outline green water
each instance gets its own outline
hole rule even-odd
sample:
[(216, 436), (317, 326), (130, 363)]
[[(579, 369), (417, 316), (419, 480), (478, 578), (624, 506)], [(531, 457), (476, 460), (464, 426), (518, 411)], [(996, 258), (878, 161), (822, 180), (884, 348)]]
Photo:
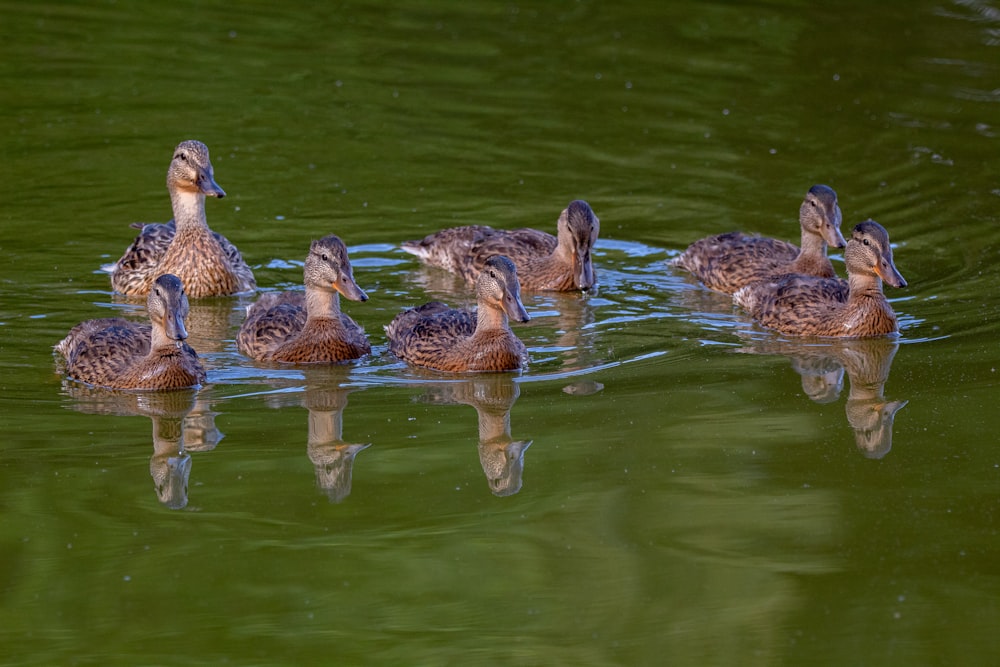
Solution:
[[(1000, 655), (1000, 454), (996, 440), (999, 225), (1000, 5), (972, 0), (821, 4), (797, 2), (307, 3), (0, 3), (0, 225), (0, 664), (841, 665), (994, 665)], [(194, 302), (188, 327), (210, 373), (200, 392), (135, 397), (88, 391), (61, 381), (50, 347), (82, 319), (144, 310), (113, 295), (99, 265), (117, 258), (135, 235), (128, 223), (170, 217), (164, 174), (174, 145), (192, 137), (208, 144), (225, 199), (208, 201), (208, 222), (240, 247), (263, 289), (295, 287), (309, 240), (334, 232), (346, 240), (367, 303), (344, 305), (372, 337), (373, 357), (342, 369), (260, 368), (237, 354), (233, 340), (248, 298)], [(523, 375), (457, 380), (411, 371), (388, 355), (381, 327), (400, 309), (432, 298), (468, 303), (464, 285), (418, 265), (397, 244), (445, 226), (476, 223), (553, 229), (560, 210), (573, 198), (587, 199), (601, 219), (596, 294), (524, 296), (532, 321), (516, 327), (533, 360)], [(727, 302), (664, 265), (695, 238), (735, 228), (795, 239), (797, 205), (814, 182), (838, 190), (845, 227), (872, 216), (888, 228), (908, 288), (890, 293), (903, 329), (899, 341), (806, 346), (759, 331)]]

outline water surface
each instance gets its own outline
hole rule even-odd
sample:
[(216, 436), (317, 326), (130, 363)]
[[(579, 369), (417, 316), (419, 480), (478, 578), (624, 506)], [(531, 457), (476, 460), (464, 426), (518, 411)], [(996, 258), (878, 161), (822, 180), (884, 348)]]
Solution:
[[(0, 6), (4, 169), (0, 248), (0, 428), (0, 622), (5, 664), (880, 664), (992, 664), (1000, 651), (996, 418), (1000, 174), (996, 167), (1000, 8), (986, 1), (767, 5), (558, 2), (537, 7), (498, 3), (223, 4), (38, 3)], [(188, 329), (210, 372), (204, 389), (165, 396), (121, 396), (63, 382), (50, 349), (75, 322), (112, 314), (143, 317), (143, 305), (114, 296), (99, 265), (116, 259), (135, 235), (128, 223), (170, 217), (163, 176), (174, 145), (190, 137), (207, 142), (225, 199), (208, 201), (209, 224), (238, 244), (264, 290), (296, 288), (309, 240), (334, 232), (347, 242), (367, 303), (344, 305), (372, 336), (373, 356), (344, 368), (304, 369), (259, 367), (237, 354), (233, 340), (249, 297), (194, 302)], [(601, 219), (597, 292), (585, 295), (524, 295), (532, 322), (515, 328), (531, 351), (524, 374), (460, 379), (412, 371), (388, 355), (382, 328), (398, 310), (433, 298), (467, 305), (468, 287), (440, 272), (419, 267), (397, 244), (451, 224), (553, 229), (560, 210), (575, 197), (588, 200)], [(836, 188), (848, 228), (870, 216), (888, 228), (907, 288), (889, 293), (903, 328), (899, 340), (850, 342), (788, 341), (758, 329), (728, 302), (665, 264), (695, 238), (737, 228), (794, 240), (798, 204), (814, 182)]]

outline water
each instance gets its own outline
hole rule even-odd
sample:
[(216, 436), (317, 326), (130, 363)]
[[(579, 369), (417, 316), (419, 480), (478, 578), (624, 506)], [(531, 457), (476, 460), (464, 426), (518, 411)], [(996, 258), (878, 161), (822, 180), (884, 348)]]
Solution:
[[(0, 6), (3, 169), (0, 251), (0, 428), (0, 626), (5, 664), (957, 664), (994, 664), (998, 652), (997, 496), (1000, 456), (996, 446), (998, 174), (992, 155), (997, 133), (1000, 8), (989, 2), (917, 2), (812, 7), (789, 1), (744, 7), (725, 3), (361, 4), (172, 3), (164, 6), (82, 2)], [(164, 175), (173, 145), (191, 137), (208, 143), (225, 200), (208, 202), (209, 223), (240, 246), (264, 290), (295, 287), (309, 240), (334, 232), (346, 239), (367, 303), (344, 306), (372, 335), (373, 357), (342, 369), (261, 368), (238, 355), (233, 340), (248, 298), (195, 302), (188, 329), (209, 370), (209, 384), (197, 393), (125, 397), (81, 389), (60, 380), (50, 349), (76, 321), (119, 312), (142, 317), (142, 306), (113, 296), (99, 265), (117, 258), (135, 234), (127, 224), (169, 217)], [(525, 296), (532, 322), (517, 328), (533, 359), (523, 375), (461, 379), (412, 371), (388, 356), (381, 328), (400, 309), (432, 298), (468, 303), (463, 284), (417, 265), (397, 244), (445, 226), (475, 223), (553, 229), (560, 210), (574, 197), (588, 200), (602, 220), (597, 294)], [(797, 204), (814, 182), (837, 189), (846, 226), (872, 216), (888, 228), (907, 289), (889, 293), (904, 330), (899, 341), (808, 345), (759, 331), (724, 299), (664, 266), (667, 259), (698, 237), (735, 228), (794, 239)]]

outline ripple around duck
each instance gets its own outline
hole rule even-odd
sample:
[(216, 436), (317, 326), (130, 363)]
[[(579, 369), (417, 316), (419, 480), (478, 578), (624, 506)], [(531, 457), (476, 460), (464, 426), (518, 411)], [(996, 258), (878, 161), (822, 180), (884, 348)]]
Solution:
[[(690, 354), (689, 347), (737, 347), (744, 337), (780, 338), (755, 326), (753, 322), (732, 305), (731, 297), (705, 289), (687, 275), (666, 265), (670, 250), (643, 243), (602, 238), (595, 251), (600, 287), (588, 294), (522, 294), (532, 319), (528, 324), (511, 326), (528, 347), (531, 363), (515, 378), (518, 383), (558, 380), (598, 373), (624, 364), (639, 363), (671, 353)], [(442, 379), (442, 375), (413, 370), (389, 354), (380, 329), (397, 311), (435, 298), (456, 306), (472, 305), (471, 288), (458, 278), (437, 269), (424, 267), (389, 243), (356, 246), (355, 278), (372, 296), (370, 303), (358, 304), (342, 301), (342, 307), (367, 328), (373, 344), (371, 356), (345, 366), (349, 381), (369, 386), (383, 384), (421, 384)], [(292, 370), (259, 366), (235, 353), (228, 330), (225, 349), (211, 353), (210, 381), (221, 384), (284, 382), (299, 376)], [(904, 344), (938, 341), (950, 335), (927, 329), (926, 318), (908, 312), (937, 298), (918, 294), (892, 296), (891, 301), (897, 308)], [(287, 259), (286, 265), (297, 270), (301, 262)]]

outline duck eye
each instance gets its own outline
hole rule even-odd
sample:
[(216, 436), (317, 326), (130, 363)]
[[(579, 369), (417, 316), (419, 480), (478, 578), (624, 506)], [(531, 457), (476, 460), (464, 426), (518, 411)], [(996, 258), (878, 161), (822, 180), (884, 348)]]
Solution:
[(871, 244), (870, 240), (868, 238), (864, 238), (863, 240), (863, 244), (867, 246), (870, 246)]
[(491, 278), (496, 279), (497, 279), (497, 275), (494, 270), (490, 270), (489, 274)]
[(324, 261), (329, 261), (329, 257), (328, 254), (324, 253), (321, 255), (321, 259)]

